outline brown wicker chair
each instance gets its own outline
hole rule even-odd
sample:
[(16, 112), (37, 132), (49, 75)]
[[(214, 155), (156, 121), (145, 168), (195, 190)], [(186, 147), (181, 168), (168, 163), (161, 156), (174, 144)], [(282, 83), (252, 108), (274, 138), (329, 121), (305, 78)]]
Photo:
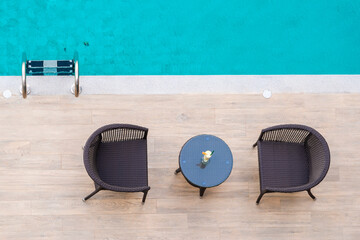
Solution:
[(120, 192), (143, 192), (143, 197), (142, 202), (144, 203), (148, 192), (150, 188), (148, 185), (147, 150), (147, 137), (148, 129), (134, 125), (122, 124), (112, 124), (100, 128), (93, 133), (88, 139), (84, 148), (83, 160), (87, 172), (94, 182), (96, 190), (82, 200), (85, 201), (101, 190), (108, 190)]
[(306, 190), (311, 198), (315, 199), (315, 196), (311, 193), (311, 189), (321, 182), (326, 175), (330, 165), (330, 153), (328, 145), (325, 139), (315, 130), (307, 126), (290, 124), (291, 125), (279, 125), (262, 130), (257, 142), (252, 147), (258, 146), (259, 173), (260, 179), (260, 194), (256, 202), (258, 205), (264, 193), (275, 192), (282, 192), (286, 193), (303, 191)]

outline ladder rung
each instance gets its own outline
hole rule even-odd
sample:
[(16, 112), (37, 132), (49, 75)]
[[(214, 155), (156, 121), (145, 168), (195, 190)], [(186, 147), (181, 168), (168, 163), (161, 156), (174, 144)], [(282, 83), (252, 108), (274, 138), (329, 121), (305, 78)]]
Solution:
[(74, 75), (74, 61), (72, 60), (28, 60), (26, 66), (26, 73), (30, 75)]
[(46, 69), (44, 68), (48, 69), (52, 69), (61, 68), (73, 69), (73, 66), (62, 66), (50, 67), (46, 67), (40, 66), (42, 67), (37, 67), (29, 66), (28, 69)]
[(27, 62), (27, 67), (73, 67), (74, 65), (73, 60), (42, 60), (44, 61), (38, 60), (30, 60), (28, 61)]
[(52, 76), (56, 75), (60, 76), (58, 75), (65, 76), (72, 76), (75, 74), (72, 72), (59, 72), (53, 73), (39, 72), (35, 72), (33, 73), (31, 72), (27, 74), (30, 76)]

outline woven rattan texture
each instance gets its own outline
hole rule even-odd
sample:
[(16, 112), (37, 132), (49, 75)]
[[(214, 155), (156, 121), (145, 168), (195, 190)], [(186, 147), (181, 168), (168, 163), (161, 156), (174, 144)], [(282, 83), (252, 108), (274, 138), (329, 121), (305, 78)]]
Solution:
[(259, 139), (257, 143), (258, 147), (259, 171), (260, 177), (260, 188), (262, 192), (266, 191), (271, 192), (294, 192), (308, 190), (320, 183), (326, 175), (330, 166), (330, 153), (328, 145), (326, 141), (320, 133), (310, 127), (302, 125), (290, 124), (288, 125), (279, 125), (262, 130)]
[(100, 128), (93, 133), (89, 138), (84, 148), (84, 163), (86, 170), (97, 186), (103, 189), (108, 190), (124, 192), (135, 192), (149, 190), (148, 181), (147, 152), (147, 135), (148, 129), (134, 125), (124, 124), (111, 124)]
[(139, 140), (132, 140), (116, 142), (100, 143), (97, 152), (97, 168), (101, 179), (106, 183), (117, 186), (134, 188), (135, 187), (147, 186), (147, 179), (146, 140), (143, 139)]
[(262, 157), (259, 162), (262, 174), (261, 178), (263, 190), (267, 188), (278, 187), (282, 188), (299, 186), (308, 183), (309, 177), (309, 166), (307, 161), (306, 152), (302, 144), (282, 142), (262, 141), (259, 145)]

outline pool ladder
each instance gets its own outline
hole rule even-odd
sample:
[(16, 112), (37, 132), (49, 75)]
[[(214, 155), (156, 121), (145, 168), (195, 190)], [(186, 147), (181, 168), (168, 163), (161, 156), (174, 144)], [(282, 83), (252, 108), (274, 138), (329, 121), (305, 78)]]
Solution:
[(20, 92), (25, 99), (30, 93), (30, 89), (29, 85), (27, 85), (26, 81), (26, 77), (29, 76), (55, 75), (62, 76), (74, 76), (75, 82), (71, 87), (71, 91), (77, 98), (82, 90), (79, 84), (79, 71), (78, 54), (76, 51), (72, 60), (27, 60), (26, 53), (23, 53), (22, 58), (22, 84), (20, 87)]

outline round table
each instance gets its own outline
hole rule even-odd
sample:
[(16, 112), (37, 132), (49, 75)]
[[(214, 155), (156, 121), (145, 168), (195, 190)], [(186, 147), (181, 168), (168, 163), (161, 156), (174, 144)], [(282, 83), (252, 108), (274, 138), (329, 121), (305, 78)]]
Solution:
[[(184, 144), (179, 155), (179, 167), (175, 172), (175, 174), (181, 172), (187, 181), (194, 186), (200, 188), (200, 196), (202, 196), (207, 188), (218, 186), (228, 178), (232, 170), (233, 162), (233, 157), (230, 149), (226, 143), (221, 139), (212, 135), (204, 135), (206, 134), (193, 137)], [(206, 165), (202, 163), (203, 152), (208, 151), (214, 151), (209, 161)]]

